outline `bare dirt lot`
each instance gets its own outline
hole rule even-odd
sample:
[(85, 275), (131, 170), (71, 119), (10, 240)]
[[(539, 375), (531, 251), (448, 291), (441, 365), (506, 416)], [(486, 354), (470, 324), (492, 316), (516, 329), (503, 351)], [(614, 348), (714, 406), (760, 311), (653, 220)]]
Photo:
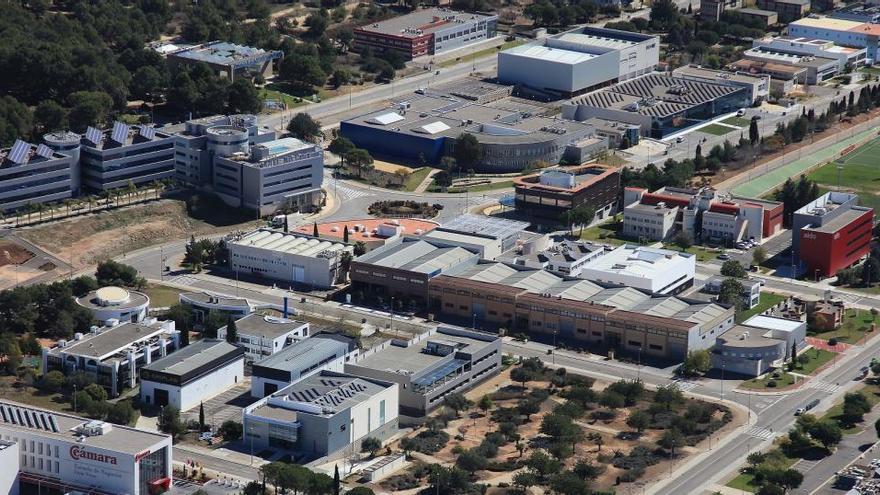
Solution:
[(6, 240), (0, 240), (0, 267), (8, 265), (16, 265), (24, 263), (34, 257), (34, 254), (25, 248), (13, 242)]
[(151, 203), (94, 213), (18, 231), (22, 237), (78, 268), (131, 251), (176, 239), (249, 228), (260, 222), (245, 212), (218, 204), (218, 200), (201, 196), (189, 196), (185, 199), (164, 199)]

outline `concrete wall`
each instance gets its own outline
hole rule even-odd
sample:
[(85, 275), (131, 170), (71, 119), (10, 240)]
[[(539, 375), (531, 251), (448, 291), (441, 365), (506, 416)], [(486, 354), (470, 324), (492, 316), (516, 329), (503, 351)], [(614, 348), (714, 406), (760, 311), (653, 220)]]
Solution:
[(140, 396), (143, 403), (155, 404), (155, 392), (158, 388), (168, 391), (169, 405), (176, 407), (183, 411), (190, 409), (232, 387), (244, 379), (244, 359), (242, 355), (242, 358), (234, 361), (200, 378), (181, 387), (142, 380)]
[[(289, 283), (300, 283), (314, 287), (325, 288), (331, 287), (335, 281), (338, 261), (334, 258), (319, 258), (315, 256), (303, 256), (295, 254), (277, 252), (233, 243), (229, 245), (230, 267), (234, 270), (244, 273), (252, 273), (256, 275)], [(333, 243), (323, 240), (329, 248)]]

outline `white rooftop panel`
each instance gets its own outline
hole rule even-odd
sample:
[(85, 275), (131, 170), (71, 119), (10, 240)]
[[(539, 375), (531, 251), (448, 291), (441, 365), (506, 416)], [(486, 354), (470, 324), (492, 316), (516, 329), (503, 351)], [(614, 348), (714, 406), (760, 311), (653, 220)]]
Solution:
[(545, 46), (537, 45), (531, 46), (524, 49), (514, 52), (517, 55), (532, 58), (568, 64), (575, 64), (583, 62), (590, 59), (595, 58), (595, 55), (587, 53), (577, 52), (569, 50), (554, 48), (549, 48)]
[(437, 121), (420, 127), (415, 131), (420, 132), (427, 134), (436, 134), (450, 129), (450, 126), (441, 121)]
[(382, 125), (386, 125), (400, 121), (405, 119), (399, 114), (395, 112), (389, 112), (387, 113), (381, 114), (368, 120), (372, 123), (376, 123)]
[(743, 325), (773, 330), (786, 331), (792, 331), (798, 328), (802, 325), (802, 322), (796, 320), (760, 315), (756, 315), (743, 322)]

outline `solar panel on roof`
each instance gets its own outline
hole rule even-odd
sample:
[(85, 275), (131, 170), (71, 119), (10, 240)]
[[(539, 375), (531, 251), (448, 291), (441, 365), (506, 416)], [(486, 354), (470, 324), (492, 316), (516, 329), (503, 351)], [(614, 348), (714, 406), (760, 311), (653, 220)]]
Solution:
[(36, 154), (44, 158), (50, 159), (54, 156), (54, 152), (51, 148), (44, 144), (39, 144), (36, 150)]
[(147, 139), (153, 139), (155, 136), (155, 128), (147, 126), (141, 126), (139, 130), (139, 134), (143, 137)]
[(111, 136), (111, 139), (115, 142), (120, 144), (124, 144), (129, 132), (129, 125), (117, 121), (114, 124)]
[(27, 142), (17, 139), (14, 143), (10, 151), (7, 156), (9, 160), (17, 164), (25, 164), (27, 161), (27, 155), (30, 150), (30, 146)]
[(101, 131), (93, 127), (89, 126), (86, 131), (86, 139), (96, 146), (100, 144), (102, 140), (103, 135)]

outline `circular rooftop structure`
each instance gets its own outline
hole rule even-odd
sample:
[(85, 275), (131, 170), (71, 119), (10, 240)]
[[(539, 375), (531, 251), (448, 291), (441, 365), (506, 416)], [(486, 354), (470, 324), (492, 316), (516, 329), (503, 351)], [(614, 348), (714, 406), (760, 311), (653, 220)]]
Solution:
[(108, 286), (96, 290), (76, 299), (77, 304), (89, 310), (97, 320), (104, 322), (114, 318), (120, 322), (139, 322), (147, 315), (150, 299), (146, 294), (114, 286)]
[(43, 141), (50, 146), (78, 146), (80, 143), (80, 135), (69, 131), (55, 131), (44, 134)]
[(128, 302), (130, 299), (130, 292), (124, 288), (118, 287), (111, 286), (102, 288), (95, 291), (95, 298), (98, 303), (103, 306), (118, 306)]

